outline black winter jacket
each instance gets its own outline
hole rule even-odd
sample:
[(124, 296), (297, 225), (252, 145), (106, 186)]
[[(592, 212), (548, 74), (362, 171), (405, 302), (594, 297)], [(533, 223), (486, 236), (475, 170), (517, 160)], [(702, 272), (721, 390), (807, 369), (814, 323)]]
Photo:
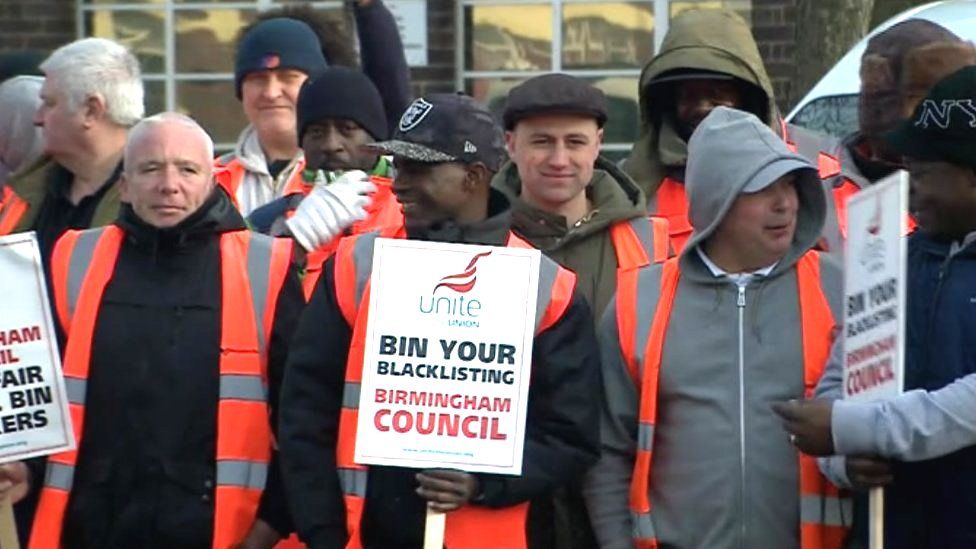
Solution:
[[(297, 530), (310, 549), (341, 549), (347, 538), (344, 506), (336, 468), (335, 455), (347, 355), (352, 333), (340, 311), (335, 298), (334, 261), (330, 259), (300, 322), (293, 345), (282, 390), (279, 435), (283, 473)], [(477, 474), (481, 488), (478, 504), (490, 507), (502, 507), (524, 502), (578, 476), (597, 459), (599, 435), (598, 399), (593, 389), (601, 383), (597, 345), (588, 305), (577, 294), (561, 320), (535, 338), (522, 475), (518, 477)], [(368, 548), (421, 548), (426, 504), (416, 493), (415, 471), (402, 468), (371, 466), (362, 525), (363, 544)], [(435, 241), (504, 245), (509, 234), (510, 212), (506, 198), (493, 191), (488, 220), (473, 226), (444, 225), (421, 234), (408, 231), (408, 238)]]
[[(105, 291), (94, 332), (86, 408), (85, 427), (75, 479), (64, 522), (63, 541), (65, 548), (182, 547), (211, 548), (213, 527), (221, 289), (219, 251), (220, 234), (246, 228), (243, 220), (224, 193), (218, 189), (198, 211), (173, 228), (158, 229), (145, 223), (125, 204), (117, 223), (126, 233), (114, 274)], [(275, 409), (289, 341), (304, 302), (297, 276), (292, 267), (278, 298), (269, 352), (269, 404)], [(284, 534), (291, 529), (275, 455), (258, 515)]]

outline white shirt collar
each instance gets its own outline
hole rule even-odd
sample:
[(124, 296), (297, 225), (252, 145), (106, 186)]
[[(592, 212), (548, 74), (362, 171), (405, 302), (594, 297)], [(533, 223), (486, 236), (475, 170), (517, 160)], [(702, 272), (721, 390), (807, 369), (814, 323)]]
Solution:
[(728, 273), (716, 264), (706, 255), (701, 246), (697, 246), (695, 249), (701, 259), (706, 266), (715, 278), (729, 277), (739, 285), (746, 285), (754, 277), (758, 276), (763, 277), (767, 277), (777, 265), (778, 261), (766, 267), (749, 272), (737, 273)]

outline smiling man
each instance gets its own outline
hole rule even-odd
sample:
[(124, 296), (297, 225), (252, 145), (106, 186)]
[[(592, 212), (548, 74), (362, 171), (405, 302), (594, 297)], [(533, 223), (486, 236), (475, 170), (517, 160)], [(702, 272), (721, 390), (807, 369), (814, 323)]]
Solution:
[[(814, 455), (840, 454), (822, 462), (826, 471), (839, 482), (861, 489), (892, 483), (885, 491), (885, 547), (900, 549), (923, 547), (965, 548), (974, 545), (976, 526), (972, 519), (976, 504), (968, 497), (976, 483), (976, 362), (971, 340), (976, 330), (976, 139), (972, 105), (976, 97), (976, 66), (967, 66), (938, 81), (909, 117), (883, 136), (893, 151), (904, 156), (911, 176), (909, 203), (919, 227), (908, 239), (907, 304), (903, 394), (891, 400), (876, 402), (830, 401), (842, 394), (844, 358), (842, 341), (836, 345), (814, 401), (782, 404), (777, 407), (800, 448)], [(867, 513), (856, 516), (860, 543), (867, 544)]]
[(690, 219), (695, 230), (681, 256), (643, 269), (634, 288), (618, 291), (599, 332), (604, 365), (603, 454), (588, 476), (585, 492), (594, 527), (602, 548), (698, 547), (721, 548), (763, 547), (815, 549), (840, 548), (845, 532), (841, 520), (847, 505), (818, 472), (815, 460), (801, 456), (776, 429), (778, 422), (768, 402), (809, 395), (824, 366), (841, 300), (842, 280), (840, 269), (811, 249), (819, 237), (825, 217), (826, 199), (814, 167), (795, 153), (754, 115), (718, 106), (704, 119), (690, 138), (687, 177)]
[(120, 184), (124, 205), (115, 224), (99, 229), (69, 232), (57, 243), (50, 268), (59, 327), (64, 336), (64, 371), (75, 416), (79, 450), (50, 456), (44, 472), (14, 476), (41, 490), (30, 543), (32, 547), (235, 547), (247, 540), (247, 547), (268, 547), (291, 528), (273, 454), (269, 409), (273, 409), (290, 338), (303, 302), (296, 274), (290, 263), (290, 243), (251, 233), (223, 191), (216, 188), (211, 175), (213, 143), (201, 127), (182, 114), (166, 113), (142, 120), (129, 132)]
[[(532, 371), (522, 474), (514, 477), (447, 470), (412, 470), (395, 467), (359, 467), (351, 461), (357, 432), (350, 414), (358, 405), (358, 372), (364, 367), (360, 350), (365, 345), (366, 315), (357, 313), (368, 304), (357, 281), (370, 279), (372, 248), (377, 232), (343, 238), (335, 255), (329, 259), (297, 330), (283, 388), (279, 443), (282, 452), (283, 470), (298, 531), (303, 540), (313, 548), (360, 547), (415, 549), (422, 547), (425, 508), (446, 512), (446, 542), (449, 547), (525, 547), (527, 501), (577, 476), (596, 459), (598, 419), (597, 400), (587, 396), (600, 379), (589, 307), (574, 291), (575, 276), (543, 256), (541, 263), (540, 302), (548, 320), (538, 323), (533, 345)], [(468, 96), (445, 94), (418, 99), (406, 110), (391, 141), (377, 143), (374, 150), (393, 155), (397, 171), (393, 189), (402, 205), (405, 224), (382, 235), (430, 241), (505, 246), (529, 246), (510, 233), (511, 212), (506, 197), (488, 185), (504, 156), (502, 134), (487, 110)]]

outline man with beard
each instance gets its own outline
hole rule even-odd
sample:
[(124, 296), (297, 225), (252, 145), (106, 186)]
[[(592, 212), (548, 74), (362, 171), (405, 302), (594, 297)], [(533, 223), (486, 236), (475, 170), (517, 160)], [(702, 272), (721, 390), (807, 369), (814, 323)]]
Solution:
[(333, 252), (339, 236), (365, 232), (402, 223), (400, 207), (391, 189), (391, 160), (363, 147), (388, 137), (388, 128), (381, 95), (367, 76), (358, 70), (341, 67), (330, 67), (320, 76), (306, 83), (299, 94), (297, 106), (297, 133), (305, 157), (286, 182), (282, 197), (254, 211), (248, 220), (256, 230), (278, 236), (291, 235), (308, 253), (304, 286), (308, 295), (317, 281), (323, 261)]
[(623, 165), (623, 170), (634, 179), (647, 197), (649, 213), (668, 219), (672, 244), (679, 254), (692, 232), (685, 189), (685, 169), (689, 139), (696, 126), (718, 105), (754, 113), (764, 124), (779, 129), (779, 117), (773, 96), (772, 87), (748, 24), (734, 12), (726, 10), (689, 10), (674, 18), (658, 54), (645, 67), (640, 78), (641, 135)]

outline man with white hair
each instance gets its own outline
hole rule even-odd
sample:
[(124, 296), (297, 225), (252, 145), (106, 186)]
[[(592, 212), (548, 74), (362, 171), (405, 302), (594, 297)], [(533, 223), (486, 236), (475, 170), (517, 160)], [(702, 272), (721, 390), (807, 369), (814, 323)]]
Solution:
[(45, 143), (45, 151), (52, 161), (9, 182), (12, 189), (27, 205), (10, 232), (36, 230), (45, 262), (57, 238), (67, 229), (101, 226), (109, 223), (118, 215), (119, 195), (118, 182), (127, 130), (143, 117), (143, 88), (138, 61), (124, 46), (110, 40), (99, 38), (85, 38), (66, 45), (53, 52), (41, 65), (45, 80), (40, 92), (42, 102), (33, 121), (41, 127)]
[(27, 204), (8, 187), (7, 181), (31, 168), (37, 163), (43, 152), (43, 136), (40, 128), (36, 127), (33, 122), (34, 114), (40, 105), (39, 91), (43, 83), (43, 78), (36, 76), (17, 76), (0, 83), (0, 234), (9, 233), (23, 215)]
[(31, 492), (40, 491), (29, 547), (103, 548), (107, 547), (190, 548), (271, 547), (290, 527), (272, 444), (271, 423), (288, 344), (303, 303), (290, 241), (253, 233), (212, 176), (212, 141), (197, 123), (182, 114), (164, 113), (141, 121), (130, 130), (119, 186), (123, 203), (118, 218), (109, 226), (81, 231), (70, 230), (56, 243), (50, 265), (57, 320), (64, 342), (63, 366), (79, 450), (49, 456), (44, 473), (36, 464), (13, 463), (0, 467), (0, 490), (17, 502)]

